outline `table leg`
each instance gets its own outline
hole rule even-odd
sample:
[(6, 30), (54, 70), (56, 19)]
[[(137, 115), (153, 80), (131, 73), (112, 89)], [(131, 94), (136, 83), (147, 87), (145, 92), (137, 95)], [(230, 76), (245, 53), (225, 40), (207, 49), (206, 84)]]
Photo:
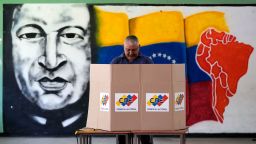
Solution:
[(128, 134), (125, 134), (125, 143), (127, 144), (131, 144), (129, 142), (129, 138)]
[(185, 134), (180, 134), (180, 144), (185, 144)]
[(81, 136), (83, 135), (79, 136), (79, 144), (87, 144), (87, 136)]
[(83, 144), (88, 144), (88, 135), (84, 135), (86, 136), (83, 138)]
[(83, 137), (81, 136), (79, 136), (79, 144), (82, 144)]
[(133, 139), (133, 144), (139, 144), (138, 141), (138, 135), (134, 134)]
[(119, 141), (118, 136), (120, 135), (116, 135), (116, 144), (119, 144)]
[(153, 137), (154, 136), (150, 135), (150, 143), (153, 144)]
[(81, 144), (81, 140), (82, 138), (83, 137), (79, 136), (77, 142), (77, 144)]
[(92, 135), (89, 135), (88, 138), (88, 144), (92, 144)]
[(128, 134), (129, 140), (129, 144), (133, 144), (133, 134)]

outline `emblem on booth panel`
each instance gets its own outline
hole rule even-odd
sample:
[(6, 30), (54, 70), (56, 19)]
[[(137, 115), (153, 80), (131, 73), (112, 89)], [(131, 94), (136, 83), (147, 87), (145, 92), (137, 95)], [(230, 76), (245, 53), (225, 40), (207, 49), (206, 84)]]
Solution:
[(176, 99), (175, 97), (175, 102), (177, 105), (181, 105), (182, 102), (184, 98), (184, 93), (178, 93)]
[(136, 111), (137, 113), (138, 109), (138, 94), (136, 93), (116, 93), (115, 96), (115, 111), (118, 112), (127, 112)]
[(154, 106), (158, 106), (156, 105), (161, 106), (168, 98), (168, 96), (164, 95), (163, 96), (161, 95), (155, 95), (151, 98), (150, 99), (147, 103), (149, 106), (153, 105)]
[(107, 104), (109, 97), (110, 96), (106, 94), (102, 96), (104, 97), (101, 98), (101, 103), (103, 106)]
[(137, 98), (137, 96), (135, 95), (124, 95), (115, 103), (119, 106), (122, 105), (123, 106), (127, 106), (125, 105), (130, 106)]
[(146, 111), (149, 112), (169, 112), (169, 94), (167, 93), (146, 93)]
[(183, 92), (178, 92), (174, 94), (175, 96), (174, 95), (175, 107), (175, 111), (181, 111), (185, 109), (185, 93)]
[(109, 93), (101, 92), (100, 95), (100, 111), (109, 111), (109, 107), (110, 105), (109, 102), (110, 104), (109, 100), (110, 102), (110, 97)]

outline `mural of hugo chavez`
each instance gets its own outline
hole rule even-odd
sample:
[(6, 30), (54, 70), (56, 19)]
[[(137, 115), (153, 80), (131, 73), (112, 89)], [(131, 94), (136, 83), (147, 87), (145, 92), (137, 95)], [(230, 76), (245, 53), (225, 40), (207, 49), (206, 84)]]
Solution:
[[(3, 74), (10, 75), (9, 70), (14, 74), (14, 78), (17, 84), (16, 89), (8, 83), (12, 80), (7, 77), (4, 80), (4, 85), (8, 90), (4, 91), (5, 111), (4, 109), (5, 132), (12, 134), (23, 135), (48, 135), (73, 134), (75, 130), (84, 126), (86, 122), (88, 95), (89, 68), (91, 61), (92, 54), (91, 53), (90, 8), (84, 4), (25, 4), (21, 5), (9, 6), (14, 8), (11, 14), (12, 19), (10, 23), (11, 51), (5, 50), (4, 55), (10, 55), (5, 57), (6, 65), (10, 60), (12, 67), (5, 67), (8, 71)], [(7, 49), (8, 41), (4, 48)]]

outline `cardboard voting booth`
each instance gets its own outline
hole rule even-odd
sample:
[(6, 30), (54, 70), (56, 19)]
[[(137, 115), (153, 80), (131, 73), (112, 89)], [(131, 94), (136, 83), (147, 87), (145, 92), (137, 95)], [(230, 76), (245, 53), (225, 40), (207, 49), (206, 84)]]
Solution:
[(90, 92), (88, 114), (87, 123), (86, 127), (91, 128), (113, 131), (144, 130), (174, 130), (183, 129), (186, 127), (185, 102), (185, 64), (133, 64), (129, 65), (125, 64), (91, 64), (90, 71)]

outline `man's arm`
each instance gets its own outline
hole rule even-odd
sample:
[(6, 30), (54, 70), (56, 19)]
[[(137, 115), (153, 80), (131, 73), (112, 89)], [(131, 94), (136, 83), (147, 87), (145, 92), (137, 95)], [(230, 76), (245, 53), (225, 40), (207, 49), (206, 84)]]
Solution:
[(118, 64), (120, 60), (119, 61), (119, 57), (117, 57), (113, 59), (112, 60), (110, 63), (111, 64)]
[(145, 64), (154, 64), (153, 60), (149, 59), (151, 58), (146, 57)]

